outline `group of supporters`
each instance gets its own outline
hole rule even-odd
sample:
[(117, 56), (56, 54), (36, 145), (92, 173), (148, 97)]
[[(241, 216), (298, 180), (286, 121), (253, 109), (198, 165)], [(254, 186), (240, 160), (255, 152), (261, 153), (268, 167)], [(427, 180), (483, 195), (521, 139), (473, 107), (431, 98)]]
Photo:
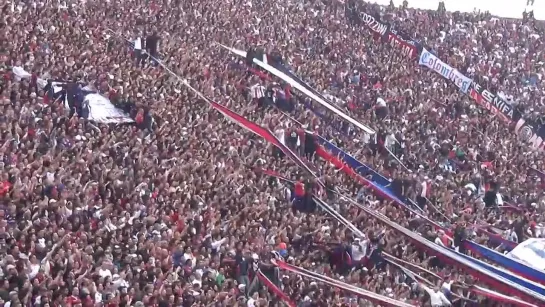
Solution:
[[(529, 237), (543, 237), (544, 203), (542, 153), (521, 142), (501, 120), (446, 83), (442, 77), (426, 69), (370, 31), (360, 17), (364, 11), (424, 45), (454, 67), (487, 82), (490, 91), (504, 95), (529, 119), (539, 123), (542, 114), (543, 32), (540, 23), (528, 17), (523, 20), (503, 20), (487, 15), (415, 10), (409, 7), (381, 7), (363, 2), (353, 6), (347, 2), (303, 0), (280, 3), (272, 1), (118, 1), (9, 1), (1, 8), (0, 21), (0, 198), (0, 306), (277, 306), (376, 306), (377, 302), (278, 266), (285, 263), (342, 281), (404, 304), (442, 306), (500, 306), (489, 299), (468, 290), (476, 282), (472, 276), (429, 255), (403, 236), (349, 203), (348, 197), (439, 244), (463, 251), (463, 241), (470, 238), (494, 248), (499, 247), (468, 227), (491, 225), (507, 238), (520, 242)], [(378, 132), (373, 135), (359, 131), (287, 84), (222, 48), (218, 43), (244, 50), (260, 50), (298, 75), (348, 115)], [(68, 80), (91, 87), (133, 118), (136, 124), (106, 124), (87, 119), (73, 99), (75, 92), (65, 88), (64, 99), (49, 99), (50, 85), (39, 86), (37, 80)], [(386, 186), (397, 196), (411, 200), (426, 219), (419, 218), (347, 175), (348, 165), (338, 165), (322, 158), (329, 152), (318, 145), (318, 137), (323, 137), (390, 180)], [(267, 130), (291, 151), (290, 155), (245, 130), (210, 107), (204, 97), (226, 107)], [(356, 235), (323, 209), (324, 203), (356, 226), (364, 235)], [(391, 262), (390, 256), (425, 270), (417, 272)], [(450, 231), (443, 233), (428, 225), (430, 219)], [(27, 79), (13, 72), (16, 66), (31, 74)], [(307, 170), (293, 160), (293, 154), (301, 158)], [(372, 178), (376, 174), (368, 170), (364, 177)], [(188, 86), (203, 94), (198, 97)]]

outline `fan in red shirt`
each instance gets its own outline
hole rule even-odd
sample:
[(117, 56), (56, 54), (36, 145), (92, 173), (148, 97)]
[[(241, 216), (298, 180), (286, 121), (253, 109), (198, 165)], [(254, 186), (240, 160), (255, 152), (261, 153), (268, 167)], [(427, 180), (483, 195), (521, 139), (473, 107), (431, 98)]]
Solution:
[(303, 178), (300, 179), (300, 180), (296, 182), (294, 186), (293, 197), (293, 210), (300, 210), (304, 207), (305, 199), (305, 187), (303, 182)]
[(5, 196), (10, 191), (11, 187), (11, 183), (10, 183), (7, 181), (2, 181), (4, 182), (0, 182), (0, 196)]
[(91, 297), (92, 296), (88, 295), (87, 296), (84, 300), (83, 298), (82, 305), (84, 307), (90, 307), (94, 306), (95, 302), (94, 301)]
[(141, 124), (144, 122), (144, 110), (140, 109), (137, 114), (135, 118), (136, 123), (140, 125)]
[(296, 200), (297, 199), (301, 199), (305, 196), (305, 192), (304, 183), (300, 180), (295, 183), (294, 192)]
[(79, 297), (79, 290), (78, 288), (74, 288), (71, 295), (65, 298), (65, 303), (70, 306), (72, 306), (76, 304), (81, 304), (81, 301)]

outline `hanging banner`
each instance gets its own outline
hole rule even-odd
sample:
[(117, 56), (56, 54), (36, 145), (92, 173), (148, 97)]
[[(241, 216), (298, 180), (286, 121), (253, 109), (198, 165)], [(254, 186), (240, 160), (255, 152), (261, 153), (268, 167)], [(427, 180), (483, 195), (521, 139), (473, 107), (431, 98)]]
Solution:
[(260, 271), (256, 274), (256, 275), (261, 283), (266, 286), (269, 290), (275, 294), (289, 307), (295, 307), (297, 306), (279, 287), (273, 283)]
[(419, 64), (427, 67), (438, 73), (445, 78), (452, 81), (463, 93), (467, 93), (472, 83), (471, 79), (465, 76), (458, 71), (442, 61), (437, 57), (424, 48), (423, 47), (419, 60)]
[(366, 13), (362, 13), (361, 16), (363, 23), (372, 31), (384, 37), (389, 31), (389, 25), (381, 22), (376, 18)]
[(507, 257), (511, 258), (523, 263), (545, 274), (545, 239), (532, 238), (525, 241), (521, 243), (509, 253), (508, 252)]
[(498, 116), (503, 122), (507, 123), (517, 136), (521, 142), (528, 143), (534, 150), (542, 150), (545, 146), (543, 141), (545, 138), (545, 127), (529, 121), (523, 118), (523, 114), (509, 103), (503, 99), (498, 95), (491, 92), (439, 59), (439, 58), (424, 48), (422, 48), (422, 52), (419, 59), (419, 64), (427, 67), (438, 73), (445, 78), (452, 81), (462, 92), (467, 94), (477, 102), (480, 106)]
[(521, 117), (521, 114), (517, 111), (507, 102), (498, 96), (489, 91), (482, 87), (477, 83), (473, 82), (469, 95), (481, 106), (497, 115), (504, 121), (510, 123)]
[(388, 40), (391, 46), (395, 48), (401, 48), (402, 53), (408, 57), (415, 58), (419, 54), (422, 49), (421, 45), (417, 42), (409, 38), (398, 32), (390, 27), (388, 35)]
[(395, 30), (387, 23), (380, 21), (380, 19), (364, 12), (360, 13), (356, 13), (356, 7), (353, 1), (343, 1), (347, 6), (347, 11), (349, 11), (349, 19), (355, 18), (362, 22), (373, 32), (389, 43), (395, 48), (402, 48), (402, 52), (409, 57), (417, 57), (420, 53), (419, 64), (427, 67), (435, 71), (453, 82), (463, 93), (467, 94), (472, 98), (482, 107), (497, 115), (502, 121), (506, 122), (519, 138), (520, 141), (527, 143), (535, 150), (540, 150), (544, 149), (545, 129), (536, 123), (530, 122), (523, 118), (521, 113), (507, 102), (496, 95), (477, 84), (454, 68), (442, 61), (423, 47), (417, 42), (407, 37)]
[(529, 121), (523, 118), (523, 114), (502, 98), (486, 89), (473, 81), (469, 94), (477, 103), (494, 114), (498, 116), (501, 120), (510, 125), (510, 127), (518, 137), (521, 142), (528, 143), (530, 147), (536, 150), (543, 150), (545, 147), (543, 140), (545, 139), (545, 127)]
[[(74, 95), (79, 98), (73, 103), (82, 105), (83, 113), (78, 115), (88, 120), (108, 124), (133, 123), (134, 121), (129, 115), (122, 110), (114, 106), (114, 104), (107, 98), (94, 91), (90, 90), (88, 86), (81, 88), (76, 86), (78, 95)], [(46, 96), (51, 95), (51, 97), (55, 97), (64, 96), (64, 104), (67, 109), (71, 109), (70, 108), (66, 95), (66, 88), (71, 82), (59, 81), (50, 81), (51, 88), (46, 91)], [(15, 76), (16, 80), (27, 79), (33, 78), (33, 75), (22, 68), (17, 66), (12, 68), (12, 71)], [(40, 89), (44, 89), (47, 85), (48, 81), (36, 76), (36, 82)]]
[(384, 296), (355, 286), (314, 272), (305, 269), (300, 267), (294, 266), (279, 260), (273, 262), (281, 269), (295, 274), (309, 279), (314, 281), (323, 283), (335, 288), (346, 291), (365, 299), (374, 302), (383, 306), (406, 307), (414, 307), (415, 305), (401, 301), (396, 300), (388, 296)]
[(399, 48), (405, 56), (413, 58), (417, 56), (421, 48), (419, 44), (411, 39), (404, 36), (402, 34), (391, 28), (389, 24), (381, 22), (379, 19), (372, 16), (364, 12), (361, 15), (361, 19), (364, 24), (373, 32), (380, 36), (384, 40), (388, 42), (392, 46), (395, 48)]

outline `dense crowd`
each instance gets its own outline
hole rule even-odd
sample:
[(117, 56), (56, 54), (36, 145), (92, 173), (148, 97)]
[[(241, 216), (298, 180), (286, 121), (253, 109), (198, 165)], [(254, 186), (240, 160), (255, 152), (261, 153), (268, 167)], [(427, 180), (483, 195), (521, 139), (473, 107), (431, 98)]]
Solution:
[[(270, 261), (272, 254), (296, 265), (389, 297), (414, 304), (483, 306), (491, 303), (467, 293), (463, 287), (473, 284), (472, 277), (423, 253), (403, 238), (336, 195), (318, 194), (365, 233), (366, 238), (356, 237), (334, 218), (319, 211), (295, 210), (290, 185), (268, 176), (261, 170), (272, 170), (295, 181), (306, 182), (308, 191), (316, 185), (303, 170), (268, 143), (227, 120), (180, 82), (175, 73), (210, 99), (275, 132), (291, 146), (305, 155), (305, 137), (298, 127), (317, 132), (390, 179), (395, 193), (415, 200), (427, 216), (450, 229), (485, 223), (516, 234), (517, 240), (545, 235), (542, 231), (544, 201), (541, 178), (529, 169), (542, 170), (541, 154), (517, 140), (497, 116), (492, 116), (435, 74), (374, 36), (356, 17), (361, 10), (379, 17), (434, 50), (443, 60), (504, 96), (535, 121), (543, 110), (541, 28), (532, 20), (501, 20), (488, 15), (465, 14), (327, 1), (288, 1), (283, 3), (246, 1), (52, 1), (11, 1), (3, 6), (0, 23), (1, 167), (0, 256), (0, 298), (5, 306), (272, 306), (283, 304), (256, 275), (258, 269), (299, 306), (373, 306), (372, 302), (278, 269)], [(216, 43), (247, 50), (251, 48), (282, 55), (285, 64), (319, 91), (336, 98), (337, 104), (352, 117), (377, 131), (377, 137), (364, 134), (319, 108), (288, 94), (289, 113), (302, 127), (275, 108), (261, 104), (248, 90), (256, 85), (286, 88), (279, 80), (248, 72), (244, 59), (234, 57)], [(412, 215), (370, 192), (344, 173), (311, 153), (304, 158), (328, 186), (441, 244), (454, 246), (450, 240)], [(78, 82), (96, 89), (135, 119), (135, 125), (100, 124), (77, 116), (79, 110), (67, 109), (61, 100), (47, 99), (51, 80)], [(415, 281), (380, 256), (381, 250), (437, 274), (422, 273), (431, 283)], [(349, 245), (353, 259), (362, 263), (346, 265), (336, 252)], [(14, 68), (26, 70), (31, 76), (21, 79)], [(501, 210), (509, 202), (513, 210)]]

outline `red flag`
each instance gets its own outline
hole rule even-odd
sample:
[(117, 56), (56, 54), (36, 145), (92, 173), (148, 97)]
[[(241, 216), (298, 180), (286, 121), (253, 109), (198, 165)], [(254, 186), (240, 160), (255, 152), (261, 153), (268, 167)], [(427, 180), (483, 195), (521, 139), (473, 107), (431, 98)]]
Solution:
[(48, 92), (46, 92), (43, 97), (43, 103), (45, 104), (49, 104), (50, 100), (50, 98)]

